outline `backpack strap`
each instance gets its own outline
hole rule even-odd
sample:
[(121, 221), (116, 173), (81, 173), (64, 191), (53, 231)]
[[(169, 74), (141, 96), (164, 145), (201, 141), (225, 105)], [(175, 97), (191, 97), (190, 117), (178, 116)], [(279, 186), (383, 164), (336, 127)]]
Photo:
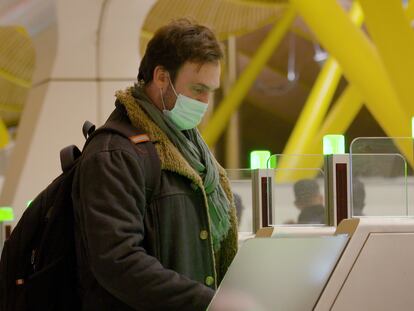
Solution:
[[(79, 149), (76, 145), (70, 145), (60, 150), (60, 158), (61, 166), (62, 170), (64, 173), (70, 170), (74, 165), (76, 160), (80, 157), (82, 152)], [(95, 125), (89, 121), (87, 120), (83, 123), (82, 131), (85, 138), (86, 140), (95, 130)]]
[(151, 166), (149, 170), (146, 170), (146, 182), (150, 185), (148, 194), (146, 190), (147, 198), (147, 203), (151, 202), (160, 185), (161, 173), (161, 165), (159, 157), (153, 142), (150, 139), (146, 132), (126, 122), (119, 122), (115, 120), (109, 120), (102, 126), (88, 134), (84, 149), (92, 138), (101, 133), (111, 132), (122, 136), (129, 139), (134, 145), (140, 144), (146, 149), (150, 158)]
[(86, 120), (83, 125), (82, 130), (83, 134), (86, 140), (93, 132), (94, 132), (96, 127), (95, 126), (94, 124), (87, 120)]
[(73, 166), (76, 160), (81, 156), (81, 152), (78, 147), (74, 145), (71, 145), (64, 148), (60, 151), (60, 159), (62, 171), (65, 172), (69, 171)]

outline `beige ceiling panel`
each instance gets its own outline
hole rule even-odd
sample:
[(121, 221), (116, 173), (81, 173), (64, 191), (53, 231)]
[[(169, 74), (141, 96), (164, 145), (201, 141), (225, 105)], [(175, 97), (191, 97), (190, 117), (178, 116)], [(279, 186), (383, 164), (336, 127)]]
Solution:
[(267, 24), (273, 23), (279, 19), (284, 10), (286, 1), (273, 1), (277, 4), (271, 6), (255, 5), (251, 4), (250, 1), (235, 1), (213, 0), (200, 0), (195, 2), (194, 0), (181, 0), (175, 1), (163, 0), (159, 0), (154, 6), (148, 15), (144, 23), (141, 33), (140, 49), (142, 52), (155, 31), (160, 27), (177, 18), (186, 17), (208, 26), (212, 28), (220, 40), (226, 40), (230, 35), (237, 36), (250, 32), (259, 28)]

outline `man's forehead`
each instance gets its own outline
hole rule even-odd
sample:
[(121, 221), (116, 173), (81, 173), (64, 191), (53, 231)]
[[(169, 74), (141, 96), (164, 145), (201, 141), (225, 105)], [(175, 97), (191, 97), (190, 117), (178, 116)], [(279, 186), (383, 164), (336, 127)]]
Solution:
[(219, 63), (207, 63), (203, 64), (191, 63), (185, 63), (179, 71), (180, 78), (185, 79), (187, 83), (197, 87), (204, 88), (210, 90), (214, 90), (220, 87), (220, 73), (221, 69)]

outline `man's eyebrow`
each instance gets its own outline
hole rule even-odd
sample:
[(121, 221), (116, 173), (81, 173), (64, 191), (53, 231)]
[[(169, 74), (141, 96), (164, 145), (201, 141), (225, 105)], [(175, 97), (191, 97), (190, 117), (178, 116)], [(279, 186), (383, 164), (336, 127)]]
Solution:
[(195, 86), (200, 87), (202, 88), (209, 91), (214, 91), (218, 89), (220, 87), (210, 87), (202, 83), (196, 83), (192, 85)]

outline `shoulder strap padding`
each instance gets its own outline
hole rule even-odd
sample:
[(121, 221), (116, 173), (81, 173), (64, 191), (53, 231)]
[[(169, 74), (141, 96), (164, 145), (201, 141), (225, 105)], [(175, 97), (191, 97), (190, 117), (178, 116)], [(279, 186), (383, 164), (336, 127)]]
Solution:
[(72, 168), (76, 160), (77, 159), (81, 156), (81, 152), (78, 147), (74, 145), (71, 145), (64, 148), (60, 151), (60, 157), (61, 167), (63, 172), (66, 172)]
[(100, 127), (90, 134), (85, 145), (85, 147), (92, 138), (101, 133), (110, 132), (117, 134), (129, 139), (134, 145), (139, 144), (146, 148), (148, 155), (150, 158), (151, 168), (148, 170), (146, 170), (146, 181), (151, 189), (149, 194), (147, 198), (150, 201), (146, 202), (148, 203), (153, 200), (153, 195), (155, 194), (157, 189), (159, 188), (161, 176), (161, 165), (159, 157), (153, 142), (150, 139), (146, 132), (140, 128), (136, 127), (129, 123), (125, 122), (120, 122), (116, 120), (108, 120), (104, 125)]
[(83, 134), (86, 140), (93, 132), (94, 132), (96, 127), (95, 126), (94, 124), (87, 120), (86, 120), (83, 125), (82, 130)]

